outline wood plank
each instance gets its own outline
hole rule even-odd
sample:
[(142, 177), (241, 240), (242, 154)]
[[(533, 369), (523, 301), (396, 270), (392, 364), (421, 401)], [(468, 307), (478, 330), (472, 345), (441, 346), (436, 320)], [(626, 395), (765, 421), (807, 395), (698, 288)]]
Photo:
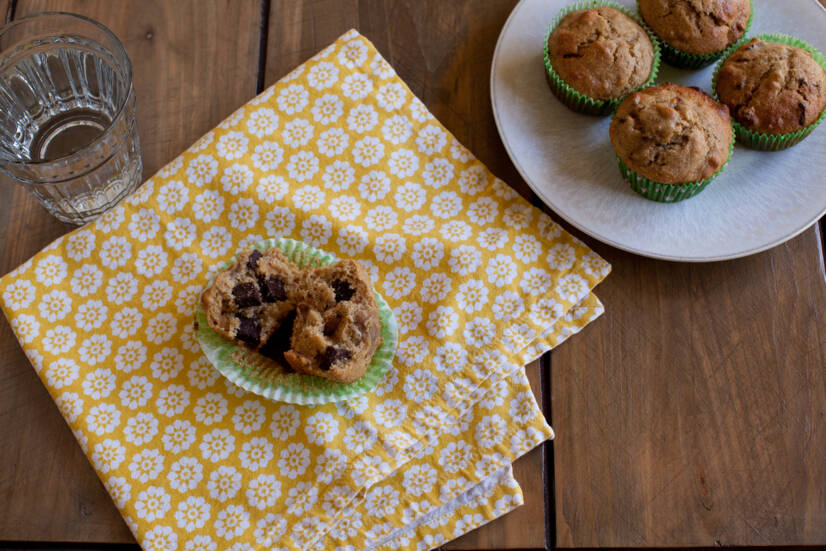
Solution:
[[(124, 43), (133, 63), (145, 177), (150, 175), (255, 94), (260, 24), (259, 2), (223, 2), (205, 3), (194, 0), (169, 2), (137, 0), (112, 3), (108, 0), (34, 0), (18, 2), (15, 18), (42, 11), (67, 11), (84, 14), (107, 25)], [(0, 448), (0, 493), (3, 503), (0, 519), (0, 540), (33, 541), (133, 542), (132, 537), (16, 343), (4, 318), (0, 325), (0, 440), (9, 444)], [(8, 202), (12, 207), (0, 219), (7, 234), (0, 245), (0, 273), (6, 273), (51, 241), (72, 228), (53, 219), (21, 189), (16, 189)]]
[[(497, 133), (489, 99), (489, 70), (498, 34), (516, 0), (483, 3), (483, 8), (471, 0), (445, 2), (438, 0), (379, 1), (375, 0), (272, 0), (270, 12), (264, 83), (268, 86), (353, 27), (370, 39), (413, 91), (448, 129), (495, 173), (528, 197), (530, 192), (509, 161)], [(541, 453), (537, 450), (515, 463), (514, 470), (525, 495), (526, 504), (505, 517), (447, 545), (445, 549), (545, 549), (543, 488)], [(531, 366), (529, 374), (538, 379), (538, 363)], [(537, 392), (538, 382), (532, 386)]]
[(826, 545), (826, 325), (826, 288), (816, 229), (811, 229), (786, 244), (753, 257), (722, 263), (692, 265), (662, 262), (635, 256), (586, 240), (613, 265), (613, 272), (597, 290), (607, 309), (603, 317), (552, 354), (552, 405), (557, 438), (554, 443), (557, 541), (560, 547), (622, 546)]
[(682, 265), (639, 258), (584, 239), (614, 265), (613, 273), (597, 291), (607, 306), (605, 316), (553, 354), (552, 391), (554, 425), (558, 436), (554, 443), (557, 544), (561, 547), (629, 546), (817, 545), (826, 544), (826, 332), (823, 325), (826, 302), (824, 253), (826, 241), (816, 226), (785, 245), (753, 257), (720, 264)]

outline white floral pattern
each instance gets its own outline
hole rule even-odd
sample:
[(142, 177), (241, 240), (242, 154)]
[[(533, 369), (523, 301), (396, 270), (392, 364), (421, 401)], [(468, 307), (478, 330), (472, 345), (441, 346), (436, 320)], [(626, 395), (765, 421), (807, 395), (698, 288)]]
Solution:
[[(497, 180), (434, 119), (367, 42), (352, 33), (233, 114), (164, 169), (121, 206), (55, 244), (0, 282), (0, 294), (11, 326), (144, 549), (249, 549), (251, 545), (351, 549), (370, 538), (382, 538), (381, 549), (433, 547), (491, 518), (470, 501), (441, 512), (412, 532), (405, 527), (449, 499), (490, 500), (499, 515), (519, 504), (518, 489), (506, 476), (495, 487), (479, 482), (502, 471), (512, 459), (550, 435), (517, 367), (576, 331), (602, 310), (589, 290), (609, 271), (608, 265)], [(200, 352), (192, 333), (191, 312), (207, 275), (229, 254), (265, 235), (295, 237), (345, 257), (358, 257), (397, 315), (401, 334), (394, 368), (372, 394), (335, 405), (312, 408), (264, 402), (223, 381)], [(363, 501), (352, 500), (364, 484)]]

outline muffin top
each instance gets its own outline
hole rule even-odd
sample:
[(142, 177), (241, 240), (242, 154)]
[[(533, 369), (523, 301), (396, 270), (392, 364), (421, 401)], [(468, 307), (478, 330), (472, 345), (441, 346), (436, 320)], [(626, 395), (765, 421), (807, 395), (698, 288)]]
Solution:
[(632, 18), (613, 8), (601, 8), (575, 11), (565, 16), (549, 36), (548, 45), (551, 64), (563, 81), (580, 93), (592, 98), (601, 100), (621, 97), (630, 91), (644, 84), (651, 72), (654, 53), (652, 44), (646, 32)]
[(669, 84), (647, 88), (629, 95), (619, 106), (610, 125), (610, 138), (617, 153), (629, 168), (654, 181), (667, 184), (683, 184), (709, 178), (728, 160), (732, 131), (728, 109), (698, 89)]
[(639, 0), (638, 5), (643, 19), (661, 40), (681, 51), (697, 55), (702, 55), (720, 52), (741, 38), (746, 29), (751, 11), (750, 0)]
[(754, 38), (739, 48), (723, 63), (718, 76), (716, 91), (721, 101), (728, 106), (735, 120), (747, 128), (767, 134), (779, 134), (793, 132), (806, 127), (815, 122), (826, 107), (826, 73), (807, 51), (800, 48)]

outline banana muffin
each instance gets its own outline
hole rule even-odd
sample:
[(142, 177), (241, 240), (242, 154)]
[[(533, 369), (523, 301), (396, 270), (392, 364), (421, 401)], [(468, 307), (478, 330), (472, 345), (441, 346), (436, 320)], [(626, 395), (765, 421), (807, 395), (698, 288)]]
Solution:
[(579, 93), (597, 100), (620, 98), (632, 90), (642, 86), (650, 76), (654, 59), (654, 48), (645, 30), (630, 17), (618, 10), (610, 7), (574, 11), (563, 18), (548, 37), (548, 52), (551, 65), (562, 80)]
[(638, 7), (644, 21), (664, 43), (682, 52), (697, 55), (705, 55), (721, 52), (741, 38), (746, 31), (751, 13), (750, 0), (638, 0)]
[(754, 38), (740, 47), (722, 63), (717, 78), (716, 91), (720, 101), (728, 106), (734, 119), (746, 129), (768, 134), (786, 134), (806, 128), (818, 119), (826, 107), (826, 73), (808, 51), (794, 46)]
[(353, 382), (365, 373), (381, 341), (379, 311), (368, 274), (355, 260), (342, 260), (330, 266), (303, 270), (294, 265), (278, 249), (272, 248), (263, 253), (256, 250), (240, 252), (234, 265), (217, 276), (213, 285), (204, 292), (202, 299), (208, 325), (216, 332), (293, 370), (341, 382)]
[(698, 89), (669, 84), (647, 88), (629, 95), (620, 105), (610, 125), (610, 139), (619, 157), (630, 169), (655, 182), (666, 184), (685, 184), (709, 178), (715, 174), (728, 160), (732, 135), (732, 130), (728, 109)]

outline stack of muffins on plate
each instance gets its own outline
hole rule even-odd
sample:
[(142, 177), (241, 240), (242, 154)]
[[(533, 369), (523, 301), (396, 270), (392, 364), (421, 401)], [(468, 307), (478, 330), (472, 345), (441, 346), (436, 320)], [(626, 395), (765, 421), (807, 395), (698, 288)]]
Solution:
[[(723, 171), (732, 154), (735, 138), (746, 146), (764, 150), (786, 149), (804, 139), (826, 116), (826, 58), (802, 40), (782, 35), (763, 35), (750, 39), (745, 37), (753, 17), (752, 0), (637, 0), (639, 16), (612, 2), (600, 0), (577, 1), (560, 12), (548, 26), (544, 41), (544, 57), (547, 80), (554, 94), (571, 110), (592, 115), (613, 115), (609, 131), (622, 175), (634, 190), (650, 200), (676, 202), (696, 195)], [(698, 89), (667, 83), (655, 87), (660, 58), (680, 69), (698, 70), (720, 59), (712, 83), (714, 98)]]

